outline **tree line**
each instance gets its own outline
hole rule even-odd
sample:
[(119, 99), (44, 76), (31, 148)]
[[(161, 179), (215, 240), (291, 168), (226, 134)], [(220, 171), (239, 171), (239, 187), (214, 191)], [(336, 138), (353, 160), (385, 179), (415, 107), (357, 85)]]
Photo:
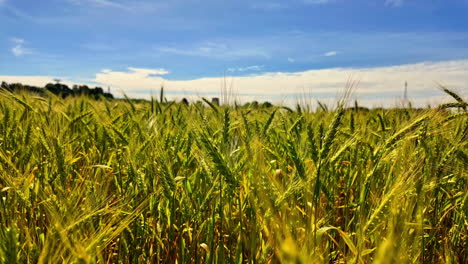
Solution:
[(65, 98), (69, 96), (87, 96), (96, 100), (102, 97), (112, 99), (114, 98), (112, 94), (106, 92), (100, 87), (91, 88), (86, 85), (73, 85), (71, 88), (64, 84), (58, 82), (54, 83), (48, 83), (45, 87), (41, 87), (26, 85), (19, 83), (10, 83), (2, 82), (0, 87), (11, 92), (15, 92), (24, 91), (29, 92), (36, 93), (40, 95), (46, 95), (47, 91), (54, 94)]

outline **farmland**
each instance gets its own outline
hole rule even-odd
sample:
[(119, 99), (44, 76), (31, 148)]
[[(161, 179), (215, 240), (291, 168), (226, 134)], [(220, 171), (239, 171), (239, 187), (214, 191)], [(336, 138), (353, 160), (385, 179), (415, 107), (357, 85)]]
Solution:
[(300, 108), (196, 104), (188, 105), (157, 99), (138, 103), (128, 99), (112, 100), (93, 100), (83, 97), (36, 96), (24, 93), (2, 92), (0, 98), (0, 263), (311, 263), (467, 263), (468, 161), (468, 117), (465, 104), (460, 97), (447, 90), (454, 102), (431, 109), (400, 108), (367, 110), (357, 107), (345, 108), (340, 105), (309, 111)]

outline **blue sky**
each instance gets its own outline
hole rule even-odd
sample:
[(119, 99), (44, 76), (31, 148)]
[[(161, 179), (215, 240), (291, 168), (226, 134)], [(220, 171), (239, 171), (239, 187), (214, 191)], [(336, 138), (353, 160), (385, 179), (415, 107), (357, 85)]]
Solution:
[[(127, 78), (144, 83), (149, 77), (154, 85), (159, 82), (200, 80), (206, 78), (218, 78), (226, 75), (240, 78), (278, 73), (301, 73), (315, 70), (347, 68), (351, 72), (361, 69), (385, 69), (401, 65), (413, 65), (456, 62), (463, 66), (468, 58), (468, 0), (249, 0), (226, 1), (212, 0), (46, 0), (39, 1), (20, 0), (0, 0), (0, 77), (22, 81), (21, 76), (58, 77), (71, 82), (118, 86), (123, 91), (132, 94), (134, 88), (106, 81), (106, 76), (121, 73), (133, 74)], [(268, 94), (268, 88), (257, 87), (252, 89), (251, 94)], [(293, 83), (291, 89), (298, 93), (300, 87)], [(446, 81), (458, 85), (455, 80), (433, 80), (442, 82)], [(141, 88), (137, 94), (144, 94), (147, 90)], [(308, 84), (305, 79), (301, 85), (306, 88)], [(347, 79), (343, 77), (338, 83), (343, 84)], [(206, 92), (201, 88), (197, 88), (198, 93)], [(465, 87), (454, 87), (464, 91)]]

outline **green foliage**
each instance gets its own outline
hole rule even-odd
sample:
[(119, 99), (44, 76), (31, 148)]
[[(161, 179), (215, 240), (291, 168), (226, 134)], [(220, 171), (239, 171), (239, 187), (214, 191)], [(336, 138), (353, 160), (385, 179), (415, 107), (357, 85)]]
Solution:
[(186, 105), (166, 101), (162, 88), (160, 98), (140, 102), (129, 99), (95, 101), (85, 97), (68, 97), (64, 99), (51, 95), (46, 98), (4, 92), (0, 94), (0, 263), (329, 263), (468, 263), (467, 240), (468, 177), (466, 172), (468, 132), (466, 104), (459, 96), (450, 91), (456, 102), (428, 110), (404, 109), (362, 110), (357, 105), (352, 109), (329, 110), (323, 103), (316, 113), (272, 106), (218, 106), (211, 103)]
[(0, 89), (16, 93), (21, 92), (25, 92), (32, 93), (43, 96), (48, 94), (52, 94), (60, 96), (64, 98), (70, 96), (86, 96), (97, 100), (103, 97), (110, 99), (114, 98), (111, 93), (105, 93), (101, 87), (90, 88), (85, 85), (73, 85), (73, 88), (71, 90), (66, 84), (54, 83), (49, 83), (44, 87), (39, 87), (27, 85), (24, 85), (20, 83), (13, 83), (9, 84), (5, 82), (2, 82)]

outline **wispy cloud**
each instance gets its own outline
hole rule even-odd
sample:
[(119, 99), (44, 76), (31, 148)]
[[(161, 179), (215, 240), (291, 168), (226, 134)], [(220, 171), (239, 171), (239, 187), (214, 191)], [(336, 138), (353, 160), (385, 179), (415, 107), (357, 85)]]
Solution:
[(332, 56), (336, 56), (339, 52), (335, 51), (329, 51), (331, 52), (327, 52), (322, 55), (328, 57)]
[(337, 64), (345, 61), (346, 65), (385, 65), (407, 61), (437, 60), (466, 59), (468, 50), (466, 46), (453, 44), (468, 40), (468, 33), (462, 32), (423, 32), (416, 34), (409, 32), (402, 33), (394, 32), (333, 32), (300, 32), (296, 33), (288, 32), (274, 34), (232, 38), (213, 38), (196, 41), (190, 44), (186, 43), (170, 43), (156, 45), (149, 53), (160, 58), (171, 60), (176, 60), (180, 57), (201, 57), (214, 60), (236, 60), (249, 59), (246, 64), (266, 64), (270, 65), (284, 63), (289, 57), (302, 64), (307, 63), (316, 63), (329, 62), (332, 57)]
[(9, 39), (11, 40), (9, 41), (11, 41), (16, 44), (24, 44), (25, 40), (24, 42), (24, 39), (13, 37)]
[(26, 52), (26, 51), (21, 45), (17, 45), (15, 46), (11, 49), (11, 50), (14, 56), (21, 56), (25, 54)]
[(275, 10), (282, 9), (287, 7), (288, 6), (282, 3), (270, 1), (259, 1), (261, 2), (256, 2), (251, 4), (250, 7), (254, 9), (269, 10)]
[(90, 8), (95, 9), (105, 10), (105, 12), (112, 11), (112, 9), (119, 11), (123, 11), (128, 12), (135, 14), (141, 15), (151, 13), (159, 10), (166, 9), (170, 6), (176, 5), (176, 1), (163, 1), (141, 0), (137, 1), (133, 0), (66, 0), (69, 4), (86, 9)]
[(331, 2), (334, 0), (304, 0), (304, 3), (307, 4), (313, 4), (317, 5), (318, 4), (326, 4)]
[(386, 0), (385, 3), (385, 5), (393, 7), (399, 7), (403, 5), (404, 1), (405, 0)]
[(162, 54), (171, 54), (189, 56), (207, 57), (221, 59), (232, 59), (250, 57), (258, 57), (269, 58), (270, 56), (268, 53), (260, 49), (251, 47), (236, 47), (219, 42), (206, 42), (190, 47), (169, 46), (163, 47), (157, 47), (155, 50)]
[(87, 50), (97, 52), (108, 52), (117, 51), (118, 49), (114, 43), (114, 45), (105, 43), (98, 43), (92, 42), (94, 43), (86, 43), (81, 45), (81, 47)]
[(29, 23), (52, 24), (56, 25), (57, 24), (62, 24), (72, 22), (81, 22), (78, 17), (68, 16), (61, 14), (55, 14), (51, 16), (46, 14), (42, 15), (35, 14), (33, 15), (28, 12), (21, 9), (17, 8), (10, 4), (4, 4), (5, 7), (9, 12), (13, 18), (20, 20), (24, 20)]
[(259, 71), (263, 70), (264, 66), (262, 65), (254, 65), (250, 66), (234, 68), (228, 68), (228, 71), (233, 72), (238, 72), (255, 71)]
[(10, 40), (14, 45), (11, 49), (12, 54), (17, 57), (32, 53), (30, 52), (32, 51), (24, 47), (25, 42), (24, 39), (18, 38), (11, 38)]
[(66, 0), (70, 3), (76, 5), (84, 6), (88, 6), (90, 5), (96, 7), (109, 7), (128, 10), (130, 9), (125, 5), (115, 1), (105, 0)]
[(288, 62), (293, 63), (295, 62), (295, 59), (294, 59), (290, 57), (287, 58)]

